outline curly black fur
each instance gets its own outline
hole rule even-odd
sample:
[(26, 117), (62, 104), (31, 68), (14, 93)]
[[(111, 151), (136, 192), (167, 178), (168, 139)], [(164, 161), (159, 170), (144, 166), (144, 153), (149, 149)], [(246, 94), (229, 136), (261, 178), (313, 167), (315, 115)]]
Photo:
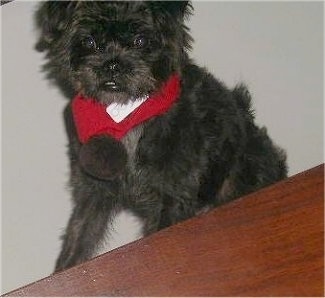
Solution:
[[(87, 174), (80, 163), (80, 151), (82, 147), (77, 137), (69, 104), (65, 112), (65, 117), (70, 144), (71, 178), (74, 207), (64, 238), (63, 247), (56, 266), (57, 271), (91, 258), (95, 249), (102, 240), (107, 224), (119, 209), (129, 208), (144, 220), (144, 236), (148, 234), (193, 216), (202, 209), (216, 206), (273, 183), (285, 177), (287, 172), (284, 152), (273, 144), (264, 129), (255, 126), (250, 95), (243, 84), (231, 91), (203, 68), (196, 66), (188, 57), (192, 39), (183, 20), (191, 13), (191, 5), (185, 1), (134, 1), (130, 2), (58, 1), (41, 3), (35, 21), (42, 32), (36, 48), (47, 53), (48, 63), (44, 66), (50, 77), (70, 95), (78, 92), (94, 97), (102, 103), (123, 102), (154, 91), (174, 72), (181, 76), (181, 96), (166, 114), (153, 118), (130, 131), (120, 142), (127, 153), (127, 163), (125, 172), (114, 179), (104, 181)], [(107, 81), (115, 88), (107, 87)], [(108, 154), (104, 149), (103, 158)]]

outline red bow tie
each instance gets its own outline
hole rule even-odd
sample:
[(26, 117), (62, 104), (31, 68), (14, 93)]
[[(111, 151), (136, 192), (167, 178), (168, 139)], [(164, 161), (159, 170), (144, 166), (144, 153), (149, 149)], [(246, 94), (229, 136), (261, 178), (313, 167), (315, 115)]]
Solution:
[(119, 140), (132, 128), (141, 123), (155, 116), (161, 115), (169, 109), (179, 96), (180, 92), (180, 80), (179, 76), (175, 74), (170, 77), (166, 83), (162, 86), (161, 90), (150, 97), (123, 120), (117, 124), (107, 113), (106, 110), (107, 107), (91, 98), (85, 98), (79, 94), (72, 100), (72, 112), (80, 142), (85, 143), (93, 136), (103, 134), (109, 135)]

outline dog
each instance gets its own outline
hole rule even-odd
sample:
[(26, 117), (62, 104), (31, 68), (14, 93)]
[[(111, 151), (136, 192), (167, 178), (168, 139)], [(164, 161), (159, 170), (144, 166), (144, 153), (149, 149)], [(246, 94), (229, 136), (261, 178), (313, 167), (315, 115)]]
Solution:
[(97, 255), (110, 233), (112, 220), (122, 210), (128, 210), (142, 221), (142, 235), (145, 236), (283, 179), (287, 176), (286, 153), (273, 143), (264, 127), (260, 128), (255, 123), (250, 94), (243, 83), (231, 89), (202, 67), (196, 65), (189, 56), (193, 40), (184, 21), (193, 13), (193, 7), (189, 1), (51, 1), (41, 3), (37, 10), (35, 17), (40, 34), (36, 46), (37, 50), (45, 52), (47, 61), (44, 68), (50, 78), (70, 99), (64, 114), (69, 144), (71, 172), (70, 182), (74, 207), (63, 237), (62, 249), (56, 263), (55, 272), (80, 263)]

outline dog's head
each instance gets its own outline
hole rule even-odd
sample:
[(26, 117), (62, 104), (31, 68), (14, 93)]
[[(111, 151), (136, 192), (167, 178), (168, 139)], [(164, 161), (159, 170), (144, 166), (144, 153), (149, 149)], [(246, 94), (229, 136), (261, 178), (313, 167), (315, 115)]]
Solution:
[(187, 57), (186, 51), (190, 48), (191, 38), (183, 20), (190, 14), (191, 5), (186, 1), (50, 1), (41, 4), (36, 15), (36, 23), (42, 32), (36, 48), (41, 51), (47, 51), (48, 62), (46, 66), (52, 77), (73, 87), (74, 92), (83, 94), (88, 97), (92, 97), (106, 104), (113, 102), (123, 103), (149, 94), (154, 91), (173, 73), (181, 71), (182, 64)]

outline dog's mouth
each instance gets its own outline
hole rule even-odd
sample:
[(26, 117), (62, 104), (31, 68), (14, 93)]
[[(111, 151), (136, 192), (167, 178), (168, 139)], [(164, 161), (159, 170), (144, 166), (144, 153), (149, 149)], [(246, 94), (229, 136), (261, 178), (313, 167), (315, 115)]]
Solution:
[(137, 101), (140, 97), (141, 98), (145, 97), (152, 92), (153, 88), (148, 88), (145, 86), (134, 84), (130, 81), (128, 83), (117, 80), (111, 79), (106, 79), (101, 82), (96, 89), (95, 96), (97, 100), (106, 105), (111, 103), (124, 104)]
[(104, 89), (108, 91), (119, 92), (121, 89), (118, 83), (114, 82), (116, 81), (108, 80), (110, 81), (106, 81), (102, 84), (103, 88)]
[(120, 85), (117, 81), (111, 80), (106, 80), (108, 81), (103, 81), (99, 86), (99, 87), (95, 93), (96, 94), (92, 94), (92, 97), (96, 98), (98, 101), (105, 105), (109, 105), (113, 103), (120, 104), (127, 104), (135, 101), (139, 98), (147, 94), (147, 93), (143, 94), (142, 92), (130, 92), (130, 90), (125, 89), (121, 83)]
[(116, 77), (110, 77), (104, 76), (100, 77), (94, 72), (89, 72), (85, 72), (86, 75), (79, 75), (76, 80), (76, 91), (84, 95), (85, 97), (92, 98), (103, 104), (108, 105), (114, 103), (121, 104), (125, 104), (136, 101), (137, 99), (152, 93), (156, 88), (154, 80), (148, 76), (142, 76), (140, 79), (138, 74), (131, 76), (131, 75)]

